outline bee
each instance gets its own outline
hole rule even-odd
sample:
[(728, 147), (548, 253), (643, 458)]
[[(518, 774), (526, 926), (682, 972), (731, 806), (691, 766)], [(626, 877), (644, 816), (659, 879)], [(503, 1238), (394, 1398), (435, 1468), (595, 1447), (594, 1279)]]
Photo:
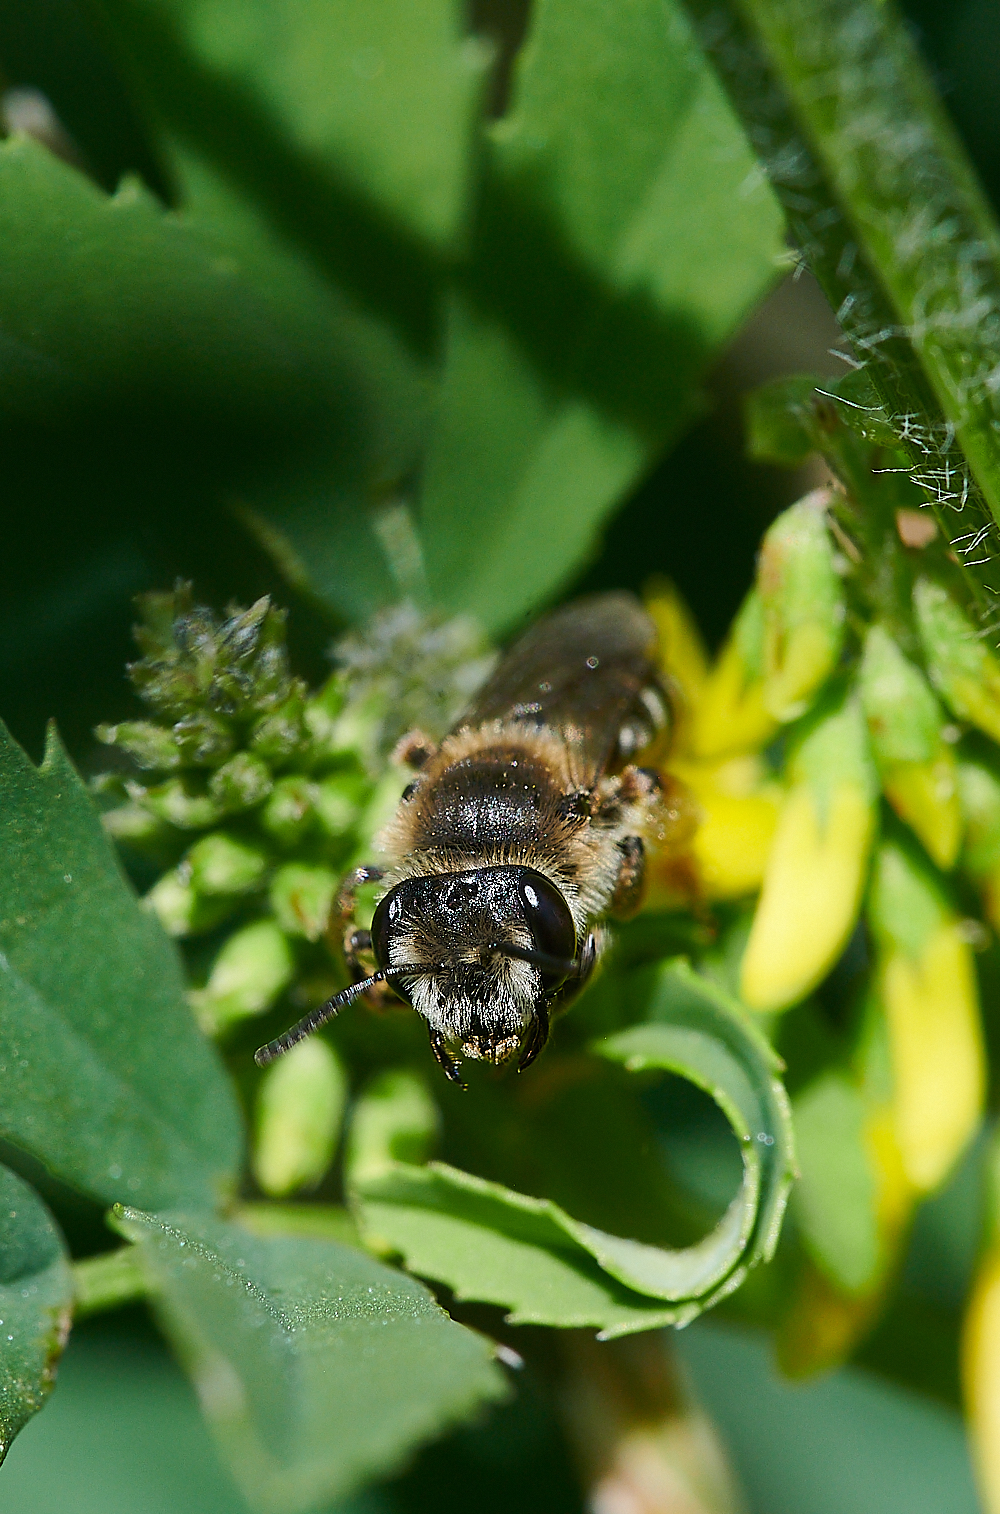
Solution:
[[(338, 904), (346, 921), (345, 954), (354, 982), (255, 1054), (261, 1066), (293, 1046), (360, 994), (398, 995), (426, 1021), (433, 1053), (449, 1080), (462, 1084), (462, 1058), (501, 1064), (517, 1055), (519, 1071), (529, 1067), (547, 1043), (552, 1013), (564, 1009), (588, 982), (605, 944), (604, 917), (633, 914), (642, 894), (646, 837), (664, 832), (658, 776), (634, 760), (669, 726), (669, 700), (656, 672), (657, 630), (637, 599), (625, 593), (607, 593), (576, 601), (536, 623), (508, 652), (456, 727), (438, 746), (416, 731), (403, 739), (396, 753), (416, 771), (379, 843), (387, 865), (359, 867), (345, 880)], [(353, 928), (355, 889), (374, 880), (382, 887), (369, 932)]]

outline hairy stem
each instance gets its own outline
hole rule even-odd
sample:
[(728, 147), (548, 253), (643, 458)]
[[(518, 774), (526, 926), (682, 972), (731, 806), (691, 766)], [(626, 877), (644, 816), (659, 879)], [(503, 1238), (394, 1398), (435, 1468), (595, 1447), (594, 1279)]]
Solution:
[(920, 486), (953, 550), (968, 567), (967, 585), (984, 621), (995, 614), (1000, 586), (1000, 350), (1000, 232), (920, 59), (892, 5), (856, 0), (690, 0), (702, 36), (787, 213), (791, 234), (830, 300)]

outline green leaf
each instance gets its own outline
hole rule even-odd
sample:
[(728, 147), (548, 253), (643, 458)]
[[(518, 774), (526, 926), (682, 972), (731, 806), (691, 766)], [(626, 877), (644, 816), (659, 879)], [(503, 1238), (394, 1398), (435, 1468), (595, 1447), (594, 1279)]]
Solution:
[(68, 1258), (63, 1241), (49, 1213), (33, 1189), (6, 1168), (0, 1166), (0, 1462), (5, 1456), (14, 1437), (42, 1406), (54, 1384), (56, 1367), (68, 1336), (72, 1311), (73, 1287)]
[[(192, 210), (170, 214), (133, 182), (111, 198), (29, 139), (0, 144), (0, 229), (6, 252), (0, 275), (0, 315), (9, 352), (0, 380), (0, 410), (12, 435), (11, 466), (36, 476), (40, 434), (53, 454), (46, 486), (84, 499), (99, 466), (101, 513), (107, 513), (119, 489), (121, 509), (134, 513), (137, 476), (149, 510), (162, 501), (167, 519), (175, 518), (177, 492), (232, 506), (274, 545), (292, 577), (306, 578), (345, 615), (363, 613), (393, 593), (375, 526), (383, 496), (417, 462), (429, 395), (420, 369), (385, 325), (358, 312), (202, 166), (188, 162)], [(107, 455), (118, 460), (109, 482)]]
[[(553, 590), (586, 558), (602, 520), (695, 412), (700, 376), (711, 357), (773, 280), (781, 220), (718, 86), (701, 58), (679, 6), (646, 0), (609, 9), (601, 0), (539, 0), (519, 63), (511, 113), (493, 129), (473, 255), (453, 310), (439, 423), (430, 445), (421, 498), (421, 529), (431, 591), (450, 608), (475, 612), (490, 628), (504, 627)], [(470, 555), (468, 524), (474, 510), (477, 551)]]
[[(300, 234), (307, 235), (321, 210), (349, 241), (352, 220), (367, 215), (385, 236), (394, 227), (444, 251), (462, 232), (473, 163), (472, 132), (490, 51), (462, 36), (464, 18), (455, 0), (426, 0), (418, 6), (397, 0), (361, 7), (349, 0), (113, 0), (109, 7), (169, 119), (248, 189), (268, 201), (283, 219), (293, 214), (279, 170), (289, 158), (298, 162)], [(252, 149), (270, 151), (270, 162), (254, 163)], [(360, 241), (350, 250), (362, 256)]]
[(371, 1237), (401, 1252), (413, 1270), (447, 1283), (459, 1296), (506, 1305), (514, 1322), (565, 1326), (598, 1325), (605, 1338), (664, 1323), (684, 1323), (739, 1285), (748, 1268), (773, 1253), (793, 1171), (790, 1119), (784, 1091), (775, 1076), (776, 1057), (735, 1005), (682, 962), (628, 978), (634, 1000), (645, 1005), (649, 1021), (597, 1042), (595, 1051), (631, 1071), (668, 1070), (686, 1077), (708, 1092), (724, 1112), (740, 1142), (744, 1170), (741, 1188), (715, 1229), (698, 1244), (675, 1250), (621, 1237), (580, 1221), (549, 1199), (533, 1198), (438, 1163), (425, 1168), (386, 1163), (381, 1173), (354, 1179), (362, 1218)]
[(449, 1320), (423, 1286), (349, 1246), (301, 1235), (252, 1233), (233, 1223), (118, 1209), (117, 1224), (138, 1245), (168, 1333), (193, 1378), (204, 1411), (244, 1493), (256, 1507), (272, 1514), (297, 1514), (396, 1467), (412, 1449), (505, 1392), (504, 1380), (492, 1361), (493, 1343)]
[(233, 1188), (239, 1167), (241, 1138), (236, 1099), (214, 1051), (199, 1034), (184, 999), (179, 959), (153, 916), (142, 909), (122, 873), (90, 799), (53, 730), (42, 767), (37, 770), (0, 725), (0, 1040), (4, 1094), (0, 1107), (0, 1136), (35, 1157), (65, 1183), (107, 1204), (131, 1196), (150, 1202), (211, 1206)]

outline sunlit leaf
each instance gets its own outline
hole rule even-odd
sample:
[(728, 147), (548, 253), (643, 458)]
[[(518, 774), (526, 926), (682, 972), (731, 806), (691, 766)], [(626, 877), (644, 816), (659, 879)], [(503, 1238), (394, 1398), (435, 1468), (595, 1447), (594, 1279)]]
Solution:
[(156, 920), (140, 906), (122, 874), (94, 807), (53, 731), (42, 768), (36, 769), (0, 726), (0, 1068), (4, 1090), (0, 1108), (0, 1135), (37, 1158), (67, 1184), (106, 1203), (127, 1197), (210, 1206), (233, 1186), (240, 1158), (240, 1123), (233, 1092), (214, 1051), (199, 1034), (184, 999), (179, 960)]
[[(421, 500), (421, 526), (431, 589), (446, 605), (475, 613), (491, 627), (508, 625), (567, 578), (592, 548), (600, 524), (661, 450), (676, 438), (699, 404), (698, 382), (710, 358), (770, 284), (780, 246), (780, 218), (718, 86), (700, 55), (680, 7), (644, 0), (611, 9), (598, 0), (539, 0), (518, 66), (511, 110), (492, 130), (477, 236), (451, 325), (439, 425), (431, 443)], [(476, 551), (470, 555), (468, 525), (474, 517)]]
[(382, 1171), (357, 1182), (362, 1217), (373, 1238), (400, 1251), (414, 1270), (448, 1283), (462, 1297), (480, 1299), (510, 1307), (512, 1321), (566, 1326), (597, 1325), (607, 1337), (662, 1323), (683, 1323), (738, 1285), (749, 1266), (770, 1256), (775, 1245), (793, 1169), (790, 1123), (785, 1095), (775, 1075), (775, 1059), (762, 1038), (723, 994), (681, 962), (649, 974), (636, 974), (631, 981), (636, 1002), (644, 1005), (648, 1021), (599, 1042), (594, 1050), (634, 1072), (669, 1070), (693, 1081), (711, 1095), (727, 1117), (740, 1143), (744, 1170), (741, 1188), (715, 1229), (699, 1243), (673, 1250), (614, 1235), (576, 1219), (552, 1201), (528, 1196), (438, 1163), (424, 1168), (388, 1161)]
[(124, 1208), (116, 1221), (128, 1238), (137, 1241), (168, 1332), (193, 1379), (205, 1413), (245, 1495), (257, 1508), (275, 1514), (297, 1514), (396, 1467), (413, 1448), (506, 1392), (490, 1341), (449, 1320), (422, 1285), (351, 1247), (329, 1240), (289, 1234), (253, 1234), (236, 1223), (145, 1214)]

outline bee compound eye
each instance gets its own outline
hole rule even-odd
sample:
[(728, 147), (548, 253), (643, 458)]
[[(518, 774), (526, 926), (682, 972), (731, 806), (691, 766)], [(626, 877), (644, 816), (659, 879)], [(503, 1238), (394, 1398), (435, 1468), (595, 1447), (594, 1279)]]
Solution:
[[(518, 890), (527, 923), (537, 950), (568, 962), (576, 956), (576, 932), (571, 912), (563, 894), (550, 880), (535, 871), (526, 869), (518, 880)], [(543, 988), (550, 990), (564, 980), (565, 974), (542, 972)]]
[(379, 902), (374, 913), (371, 926), (371, 934), (372, 946), (377, 965), (380, 970), (389, 966), (389, 934), (390, 924), (393, 914), (397, 912), (393, 910), (394, 892), (390, 892)]

